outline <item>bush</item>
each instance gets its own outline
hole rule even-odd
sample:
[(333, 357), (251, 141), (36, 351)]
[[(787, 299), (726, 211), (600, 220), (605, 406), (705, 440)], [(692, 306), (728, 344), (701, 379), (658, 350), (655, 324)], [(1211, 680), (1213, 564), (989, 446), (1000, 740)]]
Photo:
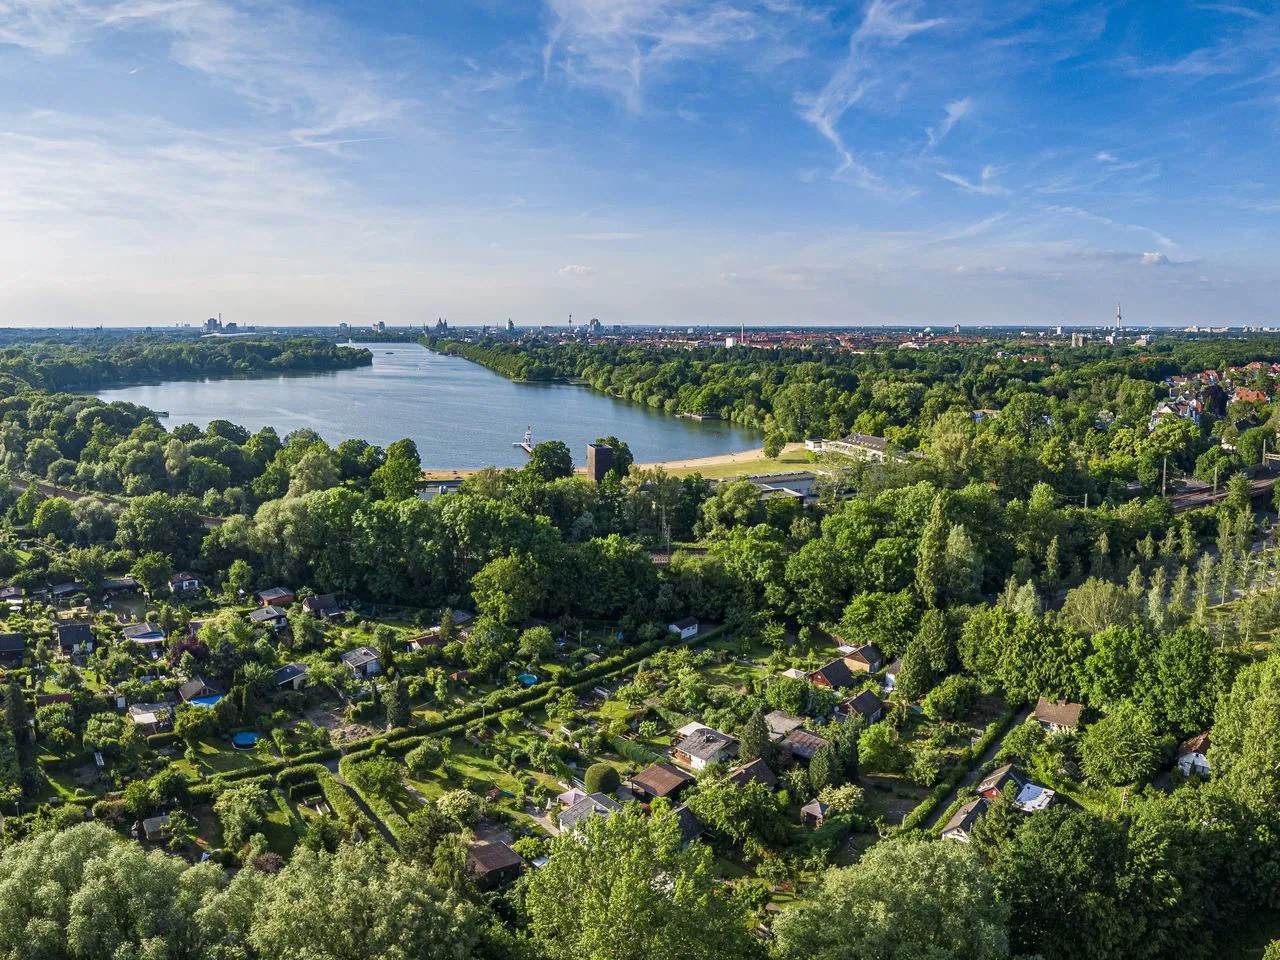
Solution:
[(641, 766), (647, 766), (661, 761), (661, 757), (638, 742), (627, 740), (622, 737), (614, 737), (610, 739), (610, 744), (619, 755)]
[(93, 804), (92, 811), (94, 819), (98, 820), (110, 826), (115, 826), (123, 823), (127, 815), (122, 800), (104, 799)]
[(443, 758), (443, 751), (438, 741), (424, 739), (422, 743), (412, 749), (405, 756), (405, 763), (411, 775), (420, 780), (439, 766)]
[(979, 691), (979, 686), (976, 680), (956, 674), (947, 677), (926, 695), (921, 705), (926, 716), (936, 721), (953, 720), (962, 715), (976, 703)]
[(584, 776), (584, 785), (588, 793), (613, 793), (620, 785), (620, 778), (616, 769), (607, 763), (600, 762), (590, 765)]

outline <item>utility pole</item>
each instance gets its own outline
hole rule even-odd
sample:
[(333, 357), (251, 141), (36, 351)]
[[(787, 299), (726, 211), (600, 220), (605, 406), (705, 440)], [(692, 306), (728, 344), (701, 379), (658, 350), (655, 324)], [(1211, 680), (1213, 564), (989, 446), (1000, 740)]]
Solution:
[(1167, 454), (1163, 459), (1162, 497), (1166, 495), (1167, 487)]

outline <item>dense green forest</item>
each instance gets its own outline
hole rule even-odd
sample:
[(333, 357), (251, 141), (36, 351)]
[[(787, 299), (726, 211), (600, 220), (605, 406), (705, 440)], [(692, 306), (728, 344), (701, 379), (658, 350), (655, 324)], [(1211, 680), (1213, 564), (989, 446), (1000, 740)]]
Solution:
[[(1223, 454), (1216, 441), (1247, 434), (1237, 453), (1226, 456), (1222, 477), (1243, 463), (1258, 463), (1262, 433), (1246, 431), (1261, 424), (1261, 404), (1231, 403), (1219, 386), (1206, 389), (1207, 416), (1202, 430), (1185, 421), (1169, 420), (1151, 432), (1147, 422), (1158, 400), (1168, 395), (1165, 378), (1280, 358), (1280, 341), (1273, 337), (1192, 340), (1164, 337), (1151, 348), (1100, 345), (1074, 349), (1004, 341), (974, 346), (938, 344), (926, 350), (875, 349), (862, 353), (825, 349), (680, 350), (625, 343), (562, 344), (538, 342), (428, 340), (437, 349), (461, 355), (511, 378), (575, 377), (600, 391), (672, 413), (716, 414), (762, 430), (782, 440), (843, 437), (852, 431), (883, 437), (906, 450), (922, 450), (951, 465), (954, 477), (992, 482), (1014, 495), (1026, 496), (1035, 482), (1048, 482), (1065, 496), (1120, 499), (1129, 482), (1152, 484), (1165, 468), (1211, 476)], [(974, 412), (1000, 411), (1000, 416), (973, 424)], [(1248, 383), (1268, 379), (1266, 369), (1247, 375)]]
[[(0, 407), (0, 577), (24, 598), (0, 629), (26, 644), (22, 663), (5, 666), (0, 741), (0, 958), (469, 958), (647, 960), (651, 957), (930, 960), (1240, 957), (1243, 940), (1265, 942), (1280, 901), (1280, 652), (1280, 559), (1270, 498), (1254, 498), (1242, 468), (1277, 439), (1271, 340), (1173, 342), (1147, 360), (1128, 348), (1051, 351), (1044, 363), (996, 356), (1016, 345), (879, 354), (671, 352), (641, 347), (450, 345), (510, 375), (574, 376), (644, 403), (720, 391), (712, 407), (791, 438), (874, 430), (928, 455), (883, 463), (823, 460), (815, 502), (767, 498), (747, 479), (714, 484), (633, 466), (624, 438), (608, 437), (618, 467), (597, 484), (575, 473), (564, 443), (539, 443), (524, 469), (480, 470), (453, 492), (424, 499), (415, 444), (327, 443), (312, 432), (249, 431), (223, 420), (168, 429), (147, 409), (12, 384)], [(691, 720), (732, 736), (759, 779), (717, 759), (691, 774), (679, 799), (629, 800), (623, 784), (674, 748)], [(1008, 763), (1057, 795), (1054, 805), (1028, 813), (1015, 790), (996, 791), (963, 842), (938, 836), (985, 776)], [(1220, 472), (1225, 501), (1179, 514), (1153, 484), (1166, 455), (1180, 470)], [(556, 794), (578, 782), (620, 806), (552, 837)], [(1166, 376), (1221, 370), (1195, 387), (1203, 418), (1151, 418)], [(471, 861), (477, 840), (506, 834), (524, 875), (491, 889)], [(814, 681), (842, 644), (877, 650), (885, 662), (836, 691)], [(1048, 731), (1029, 714), (1041, 697), (1078, 705), (1080, 723)], [(822, 743), (805, 762), (769, 730), (780, 713)], [(119, 706), (173, 706), (172, 728), (141, 734)], [(1211, 774), (1179, 773), (1180, 745), (1202, 736)], [(87, 625), (93, 650), (60, 651), (61, 626)], [(123, 633), (144, 619), (166, 638), (153, 653)], [(852, 695), (873, 694), (883, 716), (842, 718)], [(254, 595), (271, 587), (298, 599), (276, 617)], [(106, 584), (129, 574), (142, 598), (105, 600)], [(707, 630), (685, 644), (667, 626), (687, 617)], [(307, 687), (280, 690), (277, 671), (302, 667)], [(126, 341), (101, 350), (120, 362), (151, 347)], [(33, 377), (43, 346), (10, 346)], [(352, 672), (351, 653), (382, 664), (375, 677)], [(331, 614), (315, 617), (304, 604), (330, 593)], [(239, 753), (229, 738), (250, 730), (259, 746)], [(182, 692), (192, 683), (219, 696), (204, 704)], [(48, 494), (36, 480), (79, 491), (76, 499)], [(162, 841), (142, 825), (165, 815)]]
[(161, 334), (121, 337), (109, 334), (45, 335), (40, 339), (0, 337), (0, 392), (13, 393), (24, 389), (59, 390), (87, 390), (107, 386), (196, 377), (260, 376), (284, 372), (310, 372), (347, 369), (372, 363), (368, 350), (340, 348), (320, 337), (248, 337), (206, 338)]

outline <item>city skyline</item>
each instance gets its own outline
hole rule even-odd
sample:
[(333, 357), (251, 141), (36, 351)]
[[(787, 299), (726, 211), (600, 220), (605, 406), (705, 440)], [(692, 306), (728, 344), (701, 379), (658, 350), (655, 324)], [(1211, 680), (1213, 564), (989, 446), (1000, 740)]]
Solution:
[(560, 0), (445, 4), (241, 3), (234, 0), (0, 0), (0, 79), (9, 93), (0, 109), (1, 325), (175, 325), (221, 312), (245, 325), (488, 322), (514, 316), (518, 326), (562, 325), (568, 313), (636, 326), (1107, 325), (1117, 299), (1125, 304), (1125, 326), (1268, 325), (1279, 288), (1273, 240), (1280, 195), (1271, 156), (1280, 101), (1280, 16), (1261, 4), (1032, 2), (953, 4), (891, 0), (829, 5), (777, 0)]

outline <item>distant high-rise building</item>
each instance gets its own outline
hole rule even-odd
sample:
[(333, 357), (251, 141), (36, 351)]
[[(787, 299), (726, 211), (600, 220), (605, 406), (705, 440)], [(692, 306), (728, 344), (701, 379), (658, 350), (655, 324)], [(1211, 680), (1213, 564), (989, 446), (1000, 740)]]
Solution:
[(381, 321), (377, 321), (371, 325), (371, 328), (374, 332), (381, 333), (385, 332), (385, 322)]
[(515, 326), (512, 319), (508, 318), (505, 324), (505, 328), (506, 332), (511, 333), (515, 333)]
[(958, 323), (953, 326), (953, 333), (957, 335), (961, 333), (961, 327)]
[(1120, 304), (1118, 301), (1117, 305), (1117, 309), (1115, 321), (1115, 329), (1118, 331), (1122, 329), (1122, 318)]

